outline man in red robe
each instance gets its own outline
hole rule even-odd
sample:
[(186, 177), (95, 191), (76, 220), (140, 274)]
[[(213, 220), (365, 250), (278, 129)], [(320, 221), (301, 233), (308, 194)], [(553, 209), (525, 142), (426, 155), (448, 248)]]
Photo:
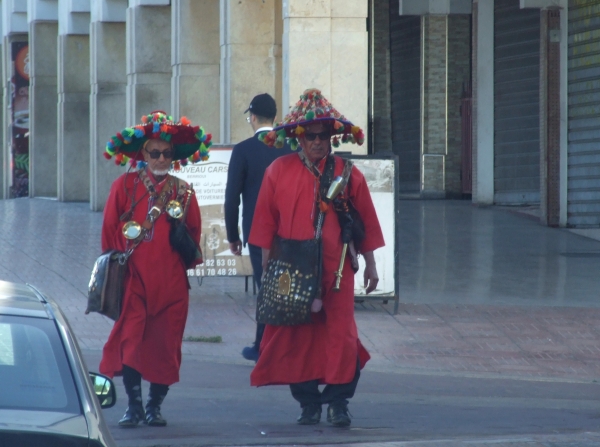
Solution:
[[(174, 123), (162, 113), (158, 117), (153, 113), (148, 116), (149, 125), (136, 126), (133, 141), (116, 148), (106, 148), (109, 155), (116, 155), (118, 162), (122, 162), (122, 157), (129, 155), (139, 170), (122, 174), (113, 184), (105, 207), (102, 231), (102, 250), (133, 250), (128, 260), (128, 269), (125, 279), (121, 315), (115, 323), (103, 350), (100, 371), (109, 376), (122, 375), (128, 398), (128, 407), (118, 426), (126, 428), (135, 427), (141, 421), (152, 426), (166, 426), (166, 420), (161, 416), (160, 407), (170, 386), (179, 381), (182, 341), (188, 311), (189, 295), (189, 284), (186, 271), (202, 260), (198, 259), (187, 266), (182, 257), (171, 245), (169, 236), (174, 219), (167, 214), (176, 214), (166, 205), (172, 200), (177, 200), (186, 211), (184, 216), (180, 216), (196, 246), (199, 247), (201, 228), (200, 210), (195, 195), (186, 183), (168, 174), (174, 160), (184, 160), (202, 146), (195, 133), (180, 123)], [(151, 222), (150, 228), (139, 236), (126, 238), (123, 229), (126, 225), (135, 233), (136, 224)], [(145, 411), (142, 403), (141, 378), (151, 382)], [(166, 141), (162, 138), (170, 128), (178, 129), (179, 141)], [(154, 121), (163, 127), (157, 133)], [(118, 135), (130, 135), (127, 129)], [(138, 164), (135, 160), (142, 157), (144, 162)], [(153, 211), (158, 217), (148, 218)], [(188, 148), (181, 143), (190, 143)]]
[[(297, 421), (301, 425), (317, 424), (321, 418), (322, 404), (328, 404), (327, 420), (335, 426), (347, 426), (351, 423), (347, 408), (348, 401), (354, 394), (361, 371), (370, 356), (360, 342), (354, 317), (354, 272), (349, 258), (344, 264), (339, 292), (333, 290), (342, 252), (341, 227), (334, 209), (330, 205), (325, 213), (322, 229), (323, 258), (322, 271), (322, 295), (313, 302), (312, 324), (289, 326), (266, 325), (258, 361), (251, 374), (251, 386), (289, 384), (292, 395), (301, 405), (302, 411)], [(321, 201), (319, 195), (321, 177), (328, 156), (334, 158), (334, 177), (342, 175), (344, 160), (331, 154), (331, 137), (341, 133), (342, 139), (360, 141), (360, 132), (348, 122), (315, 90), (309, 90), (301, 97), (302, 113), (294, 115), (294, 109), (283, 125), (264, 138), (267, 143), (276, 141), (278, 129), (285, 129), (287, 136), (297, 134), (302, 152), (277, 158), (267, 170), (260, 190), (249, 241), (263, 249), (263, 266), (265, 269), (274, 235), (287, 239), (306, 240), (315, 238), (314, 219)], [(376, 289), (378, 279), (373, 251), (384, 245), (383, 236), (364, 176), (353, 166), (345, 193), (360, 215), (364, 223), (366, 235), (360, 246), (360, 253), (365, 261), (364, 282), (367, 294)], [(326, 384), (325, 388), (319, 392), (318, 384)], [(347, 136), (350, 132), (354, 129), (354, 138)], [(322, 114), (309, 113), (316, 109)]]

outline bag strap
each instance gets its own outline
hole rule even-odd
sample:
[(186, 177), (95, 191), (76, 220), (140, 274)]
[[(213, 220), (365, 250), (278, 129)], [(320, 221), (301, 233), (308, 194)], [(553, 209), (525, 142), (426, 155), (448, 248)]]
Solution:
[(140, 177), (144, 183), (151, 197), (155, 198), (154, 204), (148, 213), (145, 220), (141, 224), (142, 229), (140, 234), (137, 238), (133, 240), (132, 246), (125, 252), (123, 263), (132, 254), (134, 250), (142, 241), (148, 232), (152, 230), (154, 222), (157, 220), (164, 211), (166, 199), (171, 195), (175, 177), (168, 174), (166, 180), (158, 194), (144, 169), (140, 173)]

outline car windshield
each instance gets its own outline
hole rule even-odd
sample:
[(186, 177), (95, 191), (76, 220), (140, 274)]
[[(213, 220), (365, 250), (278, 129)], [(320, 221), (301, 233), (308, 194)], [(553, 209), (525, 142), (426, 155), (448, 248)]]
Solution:
[(0, 409), (20, 409), (63, 412), (77, 414), (81, 412), (72, 375), (56, 324), (53, 320), (29, 317), (0, 316), (0, 382), (2, 390), (0, 394)]

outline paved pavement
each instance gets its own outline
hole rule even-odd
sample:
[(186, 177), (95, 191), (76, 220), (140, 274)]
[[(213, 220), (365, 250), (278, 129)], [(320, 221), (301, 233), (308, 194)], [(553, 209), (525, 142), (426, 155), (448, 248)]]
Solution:
[[(391, 446), (600, 446), (599, 380), (600, 376), (600, 304), (597, 281), (600, 264), (600, 242), (562, 229), (544, 228), (531, 219), (494, 208), (476, 208), (462, 201), (400, 201), (399, 251), (400, 303), (398, 315), (393, 314), (393, 303), (366, 302), (355, 306), (360, 338), (372, 355), (351, 406), (354, 420), (349, 430), (332, 429), (325, 422), (315, 427), (298, 427), (293, 422), (299, 410), (285, 387), (250, 388), (248, 376), (252, 366), (238, 354), (253, 338), (255, 296), (244, 291), (244, 278), (192, 280), (191, 301), (185, 336), (222, 336), (223, 344), (185, 342), (181, 384), (174, 385), (162, 409), (170, 424), (166, 429), (119, 430), (115, 423), (127, 406), (124, 397), (106, 414), (119, 446), (259, 445), (364, 443)], [(97, 369), (101, 349), (113, 323), (100, 315), (84, 315), (87, 286), (92, 265), (98, 254), (102, 214), (90, 212), (87, 204), (35, 199), (0, 200), (0, 279), (33, 283), (57, 300), (69, 319), (92, 370)], [(116, 380), (120, 397), (125, 396), (120, 380)]]

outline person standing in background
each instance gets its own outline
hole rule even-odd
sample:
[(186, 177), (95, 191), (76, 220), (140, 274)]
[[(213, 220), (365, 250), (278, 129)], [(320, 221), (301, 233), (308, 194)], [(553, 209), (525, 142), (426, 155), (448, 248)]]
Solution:
[[(269, 94), (263, 93), (254, 97), (245, 113), (248, 113), (247, 120), (254, 132), (253, 136), (235, 145), (231, 157), (228, 172), (225, 197), (225, 220), (228, 240), (231, 252), (237, 256), (241, 256), (243, 243), (240, 239), (239, 230), (239, 216), (240, 194), (242, 198), (243, 209), (242, 228), (244, 244), (248, 241), (257, 199), (265, 171), (272, 161), (281, 156), (291, 153), (291, 149), (287, 145), (279, 149), (267, 146), (258, 139), (258, 133), (271, 131), (277, 111), (276, 102)], [(261, 248), (248, 244), (255, 284), (260, 288), (262, 273), (262, 259)], [(257, 324), (256, 335), (253, 345), (243, 349), (242, 354), (244, 358), (248, 360), (257, 361), (264, 328), (264, 324)]]

